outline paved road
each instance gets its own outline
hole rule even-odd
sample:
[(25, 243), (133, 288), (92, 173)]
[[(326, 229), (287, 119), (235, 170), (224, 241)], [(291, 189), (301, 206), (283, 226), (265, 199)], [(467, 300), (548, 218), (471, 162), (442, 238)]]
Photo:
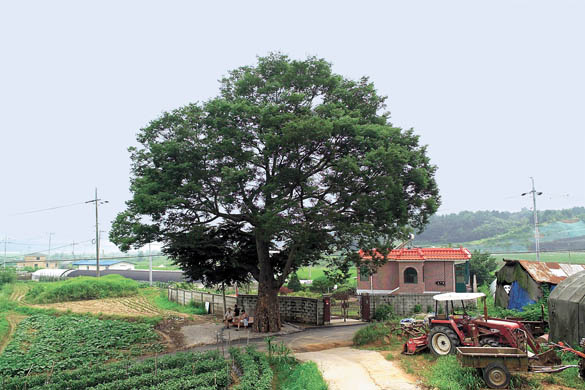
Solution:
[(385, 360), (380, 353), (373, 351), (359, 350), (343, 347), (313, 352), (299, 353), (295, 354), (296, 358), (303, 361), (314, 361), (318, 366), (328, 384), (330, 390), (414, 390), (419, 389), (413, 379), (408, 377), (405, 373), (392, 362)]
[[(313, 328), (299, 332), (276, 336), (274, 338), (274, 342), (282, 342), (296, 352), (302, 352), (318, 350), (350, 345), (354, 333), (361, 328), (368, 324), (359, 324), (359, 325)], [(258, 334), (250, 333), (251, 338), (249, 341), (245, 338), (230, 342), (230, 346), (240, 346), (248, 344), (254, 345), (261, 350), (265, 349), (265, 342), (263, 337), (258, 337)], [(201, 351), (215, 349), (221, 349), (221, 345), (213, 344), (190, 348), (189, 350), (194, 351)], [(227, 347), (228, 340), (224, 340), (224, 347)]]

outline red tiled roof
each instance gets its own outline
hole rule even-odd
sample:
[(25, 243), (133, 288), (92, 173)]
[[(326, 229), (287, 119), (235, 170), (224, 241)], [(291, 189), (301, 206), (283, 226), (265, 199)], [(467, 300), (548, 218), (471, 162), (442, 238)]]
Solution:
[[(393, 249), (387, 256), (387, 260), (467, 260), (471, 258), (471, 253), (465, 248), (404, 248), (400, 249)], [(365, 254), (363, 250), (359, 250), (360, 257), (364, 259), (371, 259), (371, 255)], [(381, 253), (375, 251), (373, 256), (380, 257), (384, 257)]]

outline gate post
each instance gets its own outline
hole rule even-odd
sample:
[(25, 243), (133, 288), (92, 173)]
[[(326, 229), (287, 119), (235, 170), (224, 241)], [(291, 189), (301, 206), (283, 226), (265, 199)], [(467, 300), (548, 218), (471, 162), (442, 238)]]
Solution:
[(362, 320), (366, 321), (370, 321), (371, 320), (370, 311), (370, 296), (366, 293), (362, 293), (360, 296), (361, 308)]
[(331, 297), (329, 296), (324, 296), (323, 299), (323, 305), (324, 303), (323, 310), (323, 324), (330, 323), (331, 319), (330, 301)]

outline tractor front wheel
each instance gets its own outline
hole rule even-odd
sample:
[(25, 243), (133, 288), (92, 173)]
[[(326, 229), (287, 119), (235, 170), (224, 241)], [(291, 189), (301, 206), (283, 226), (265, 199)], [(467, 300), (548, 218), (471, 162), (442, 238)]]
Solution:
[(479, 343), (481, 347), (500, 347), (501, 345), (496, 338), (488, 337), (487, 337), (480, 340)]
[(428, 335), (428, 344), (433, 354), (439, 356), (444, 356), (450, 354), (454, 354), (459, 343), (459, 339), (456, 333), (450, 328), (438, 326), (431, 329)]

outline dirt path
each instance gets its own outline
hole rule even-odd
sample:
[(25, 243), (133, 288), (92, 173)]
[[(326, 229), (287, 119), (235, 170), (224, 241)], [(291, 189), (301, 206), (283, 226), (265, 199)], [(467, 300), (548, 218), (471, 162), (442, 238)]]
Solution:
[(27, 316), (12, 314), (7, 314), (6, 318), (9, 324), (9, 331), (1, 341), (0, 339), (0, 353), (2, 353), (10, 341), (13, 335), (16, 330), (18, 323), (23, 320)]
[(414, 390), (419, 389), (414, 379), (402, 371), (395, 363), (385, 360), (379, 353), (374, 351), (358, 350), (346, 347), (313, 352), (295, 353), (296, 358), (303, 361), (314, 361), (318, 366), (328, 384), (330, 390)]

